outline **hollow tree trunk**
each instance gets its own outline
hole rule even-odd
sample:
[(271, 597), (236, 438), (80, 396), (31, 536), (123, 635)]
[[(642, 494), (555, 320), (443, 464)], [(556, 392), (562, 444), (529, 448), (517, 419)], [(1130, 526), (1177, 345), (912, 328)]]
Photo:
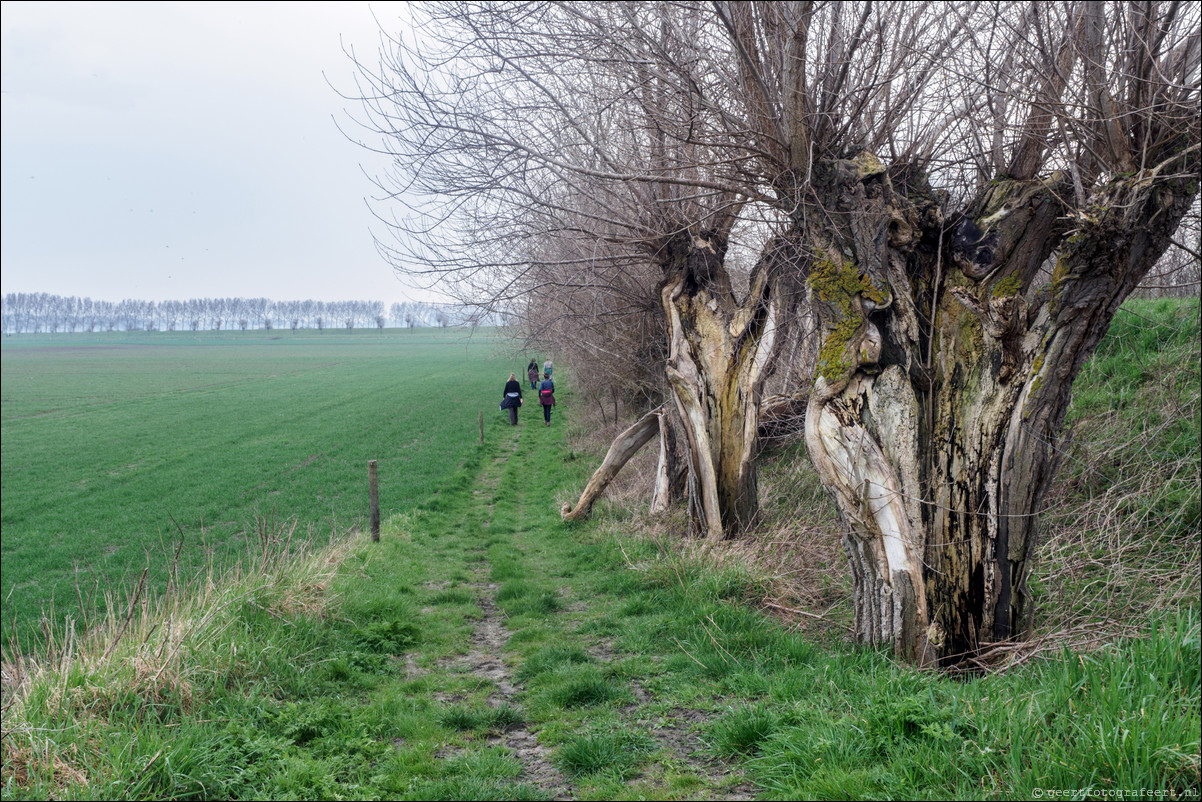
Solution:
[[(996, 181), (957, 220), (947, 221), (923, 179), (899, 166), (890, 172), (869, 153), (815, 169), (815, 189), (825, 213), (811, 215), (807, 232), (812, 252), (810, 286), (823, 337), (816, 380), (806, 415), (806, 444), (825, 485), (832, 491), (850, 528), (845, 543), (853, 574), (857, 636), (864, 642), (892, 644), (897, 655), (921, 663), (952, 664), (987, 641), (1009, 637), (1023, 627), (1027, 606), (1026, 586), (1040, 505), (1056, 466), (1055, 439), (1067, 408), (1073, 379), (1123, 301), (1160, 256), (1197, 188), (1186, 178), (1156, 182), (1148, 172), (1113, 182), (1090, 217), (1072, 220), (1061, 199), (1073, 197), (1067, 180)], [(1039, 267), (1055, 252), (1057, 264), (1050, 286), (1035, 287)]]
[(723, 263), (727, 244), (723, 237), (679, 237), (665, 248), (665, 280), (661, 295), (668, 322), (670, 351), (666, 369), (676, 407), (687, 459), (690, 520), (697, 533), (717, 541), (750, 525), (758, 510), (755, 458), (758, 450), (758, 414), (763, 385), (779, 346), (778, 329), (786, 298), (782, 286), (797, 251), (782, 241), (770, 247), (753, 272), (747, 297), (737, 301)]

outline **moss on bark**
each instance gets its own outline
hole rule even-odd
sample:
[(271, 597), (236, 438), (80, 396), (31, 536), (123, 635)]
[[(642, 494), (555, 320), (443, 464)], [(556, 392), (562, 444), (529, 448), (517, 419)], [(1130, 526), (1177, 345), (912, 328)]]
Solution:
[(863, 296), (881, 307), (889, 302), (889, 292), (887, 288), (878, 287), (867, 277), (859, 273), (852, 264), (838, 264), (824, 249), (819, 249), (820, 256), (814, 261), (808, 281), (820, 299), (831, 306), (835, 323), (821, 343), (818, 358), (818, 373), (831, 385), (844, 380), (856, 364), (851, 345), (864, 326), (864, 320), (859, 311), (857, 297)]

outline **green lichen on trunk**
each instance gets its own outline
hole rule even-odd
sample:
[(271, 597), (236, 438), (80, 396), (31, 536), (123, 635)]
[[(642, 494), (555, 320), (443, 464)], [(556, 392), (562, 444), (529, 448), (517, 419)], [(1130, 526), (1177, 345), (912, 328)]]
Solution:
[(1011, 275), (1000, 280), (992, 287), (992, 297), (997, 298), (1016, 295), (1021, 289), (1021, 279), (1015, 275)]
[(853, 157), (852, 162), (856, 165), (861, 179), (868, 176), (880, 174), (885, 172), (886, 168), (882, 161), (873, 153), (869, 151), (864, 151)]
[(1058, 299), (1061, 293), (1065, 280), (1070, 276), (1070, 260), (1067, 253), (1062, 253), (1057, 259), (1054, 267), (1049, 285), (1050, 298), (1054, 301)]
[(838, 264), (821, 248), (820, 255), (814, 263), (808, 280), (818, 297), (830, 307), (833, 320), (828, 322), (830, 328), (819, 349), (817, 372), (830, 384), (842, 380), (856, 366), (850, 355), (850, 343), (863, 330), (864, 320), (860, 313), (858, 296), (862, 296), (882, 306), (888, 302), (888, 290), (875, 286), (869, 278), (859, 273), (852, 264)]

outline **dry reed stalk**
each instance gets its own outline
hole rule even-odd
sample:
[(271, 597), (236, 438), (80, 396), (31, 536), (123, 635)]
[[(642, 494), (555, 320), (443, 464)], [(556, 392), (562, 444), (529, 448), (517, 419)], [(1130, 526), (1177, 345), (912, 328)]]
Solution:
[(791, 615), (797, 615), (816, 619), (832, 625), (841, 627), (850, 632), (854, 629), (844, 623), (833, 621), (824, 615), (788, 607), (771, 601), (764, 601), (763, 606)]
[(142, 573), (134, 594), (131, 598), (128, 608), (114, 636), (102, 655), (101, 660), (107, 660), (120, 642), (132, 618), (146, 586), (146, 582), (149, 572), (149, 567), (145, 567)]

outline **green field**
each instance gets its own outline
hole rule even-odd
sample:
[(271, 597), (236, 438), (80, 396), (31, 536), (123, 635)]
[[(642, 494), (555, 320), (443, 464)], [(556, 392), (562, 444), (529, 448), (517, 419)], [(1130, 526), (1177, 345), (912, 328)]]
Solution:
[(1199, 645), (1197, 609), (1156, 616), (1137, 633), (1090, 654), (1053, 654), (1002, 674), (958, 677), (897, 664), (886, 650), (858, 647), (786, 624), (758, 607), (768, 579), (736, 560), (724, 564), (673, 536), (649, 531), (637, 505), (604, 505), (588, 523), (564, 524), (556, 510), (580, 489), (595, 462), (570, 449), (575, 409), (555, 427), (494, 425), (432, 499), (384, 521), (380, 543), (359, 536), (315, 558), (329, 578), (315, 582), (313, 567), (283, 566), (238, 579), (203, 604), (180, 604), (143, 621), (109, 654), (102, 637), (31, 681), (19, 706), (6, 715), (0, 793), (2, 799), (321, 799), (476, 800), (1119, 799), (1126, 789), (1150, 789), (1143, 799), (1196, 799), (1199, 785)]
[(381, 505), (385, 517), (431, 495), (478, 440), (478, 413), (483, 410), (490, 425), (502, 425), (496, 402), (509, 370), (520, 370), (526, 361), (499, 359), (496, 339), (449, 328), (378, 331), (143, 333), (31, 336), (5, 339), (2, 348), (2, 427), (3, 627), (7, 634), (15, 622), (26, 633), (52, 604), (57, 618), (78, 613), (80, 595), (114, 586), (149, 563), (158, 582), (182, 533), (182, 563), (198, 567), (211, 554), (221, 563), (243, 553), (260, 517), (296, 518), (298, 535), (321, 537), (362, 523), (367, 514), (367, 462), (377, 459)]
[[(817, 628), (767, 612), (792, 573), (780, 575), (739, 544), (717, 549), (678, 538), (679, 510), (659, 518), (613, 492), (588, 522), (564, 524), (557, 510), (576, 496), (600, 458), (586, 410), (560, 407), (554, 426), (507, 426), (494, 404), (509, 365), (488, 340), (465, 346), (450, 332), (358, 334), (326, 339), (237, 335), (209, 340), (112, 338), (113, 358), (46, 349), (64, 340), (5, 345), (5, 580), (49, 592), (11, 574), (10, 467), (41, 433), (54, 459), (101, 466), (123, 437), (170, 429), (154, 464), (202, 487), (216, 472), (253, 477), (228, 484), (227, 520), (252, 519), (267, 497), (283, 512), (348, 523), (363, 517), (365, 459), (380, 459), (385, 512), (380, 543), (359, 533), (315, 550), (250, 554), (242, 571), (184, 584), (127, 616), (78, 637), (59, 630), (40, 660), (6, 660), (5, 736), (0, 745), (0, 799), (944, 799), (1121, 798), (1196, 799), (1202, 786), (1199, 687), (1202, 678), (1197, 601), (1198, 305), (1192, 303), (1131, 305), (1089, 366), (1070, 420), (1069, 460), (1046, 531), (1038, 594), (1041, 613), (1081, 610), (1058, 627), (1121, 615), (1123, 626), (1081, 642), (1029, 642), (1004, 671), (953, 675), (898, 664), (886, 650), (850, 645), (836, 618)], [(800, 451), (788, 449), (763, 456), (766, 494), (791, 501), (774, 513), (792, 532), (816, 482)], [(107, 439), (75, 458), (64, 422), (106, 414)], [(74, 482), (107, 483), (106, 506), (73, 513), (97, 526), (132, 504), (113, 496), (120, 476), (97, 480), (77, 467)], [(244, 450), (220, 413), (188, 426), (179, 421), (207, 410), (205, 392), (242, 409), (237, 436), (261, 446)], [(84, 371), (105, 368), (109, 405), (83, 398)], [(146, 481), (148, 519), (171, 493)], [(288, 478), (325, 462), (347, 468), (300, 480)], [(486, 411), (485, 443), (477, 443), (476, 413)], [(111, 556), (109, 582), (127, 569)], [(1121, 539), (1096, 521), (1117, 520)], [(240, 455), (271, 449), (273, 461)]]

